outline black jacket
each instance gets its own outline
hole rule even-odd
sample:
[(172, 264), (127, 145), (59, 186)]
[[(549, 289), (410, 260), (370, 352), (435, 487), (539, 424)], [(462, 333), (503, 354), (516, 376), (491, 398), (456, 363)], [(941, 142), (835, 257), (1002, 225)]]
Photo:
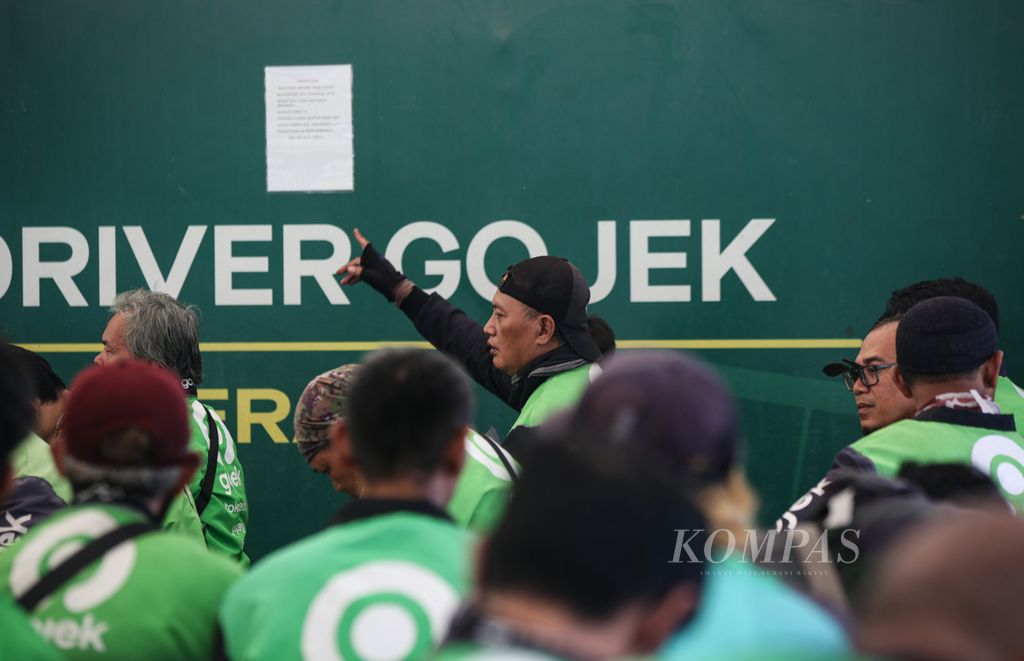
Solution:
[(412, 320), (418, 332), (437, 349), (459, 361), (477, 383), (500, 398), (518, 412), (537, 388), (550, 377), (575, 368), (588, 362), (566, 344), (537, 358), (512, 377), (494, 367), (487, 343), (488, 339), (481, 325), (467, 316), (463, 311), (436, 294), (427, 294), (417, 286), (401, 304), (402, 311)]

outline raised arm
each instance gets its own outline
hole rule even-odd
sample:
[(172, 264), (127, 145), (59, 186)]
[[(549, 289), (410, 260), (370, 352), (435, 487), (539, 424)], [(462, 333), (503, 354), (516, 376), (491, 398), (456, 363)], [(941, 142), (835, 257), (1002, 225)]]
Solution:
[(512, 390), (511, 378), (493, 366), (485, 332), (481, 325), (467, 316), (463, 311), (436, 294), (427, 294), (391, 265), (356, 228), (353, 234), (363, 251), (362, 255), (349, 262), (336, 272), (343, 276), (341, 285), (354, 285), (362, 280), (401, 309), (411, 320), (422, 337), (439, 350), (460, 362), (474, 380), (486, 389), (507, 402)]

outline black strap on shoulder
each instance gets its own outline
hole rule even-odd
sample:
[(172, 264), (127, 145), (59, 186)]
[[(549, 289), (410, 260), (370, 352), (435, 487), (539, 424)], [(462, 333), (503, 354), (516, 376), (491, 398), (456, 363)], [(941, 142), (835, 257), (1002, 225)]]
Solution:
[(118, 527), (92, 540), (66, 560), (45, 575), (18, 598), (17, 603), (26, 611), (30, 613), (44, 600), (84, 569), (116, 546), (132, 538), (157, 529), (151, 522), (137, 522)]
[(216, 476), (217, 465), (220, 442), (218, 429), (211, 410), (203, 404), (206, 415), (210, 443), (207, 456), (206, 469), (201, 485), (200, 492), (195, 501), (197, 513), (201, 515), (209, 503), (211, 499)]
[(495, 451), (503, 465), (509, 474), (513, 485), (517, 484), (518, 480), (518, 474), (498, 442), (491, 436), (498, 436), (496, 431), (492, 426), (483, 436)]

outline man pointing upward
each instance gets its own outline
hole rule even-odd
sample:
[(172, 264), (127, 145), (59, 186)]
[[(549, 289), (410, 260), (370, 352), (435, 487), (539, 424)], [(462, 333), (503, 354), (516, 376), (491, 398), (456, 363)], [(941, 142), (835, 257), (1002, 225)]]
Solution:
[(391, 301), (409, 317), (420, 334), (438, 349), (461, 362), (475, 381), (521, 413), (506, 440), (513, 445), (518, 431), (541, 424), (553, 413), (574, 405), (593, 376), (600, 372), (596, 364), (601, 355), (589, 332), (586, 313), (591, 291), (578, 269), (566, 259), (550, 256), (533, 257), (516, 263), (506, 271), (492, 300), (493, 313), (483, 327), (437, 294), (428, 294), (394, 268), (356, 228), (353, 233), (364, 253), (339, 269), (343, 285), (352, 285), (362, 280)]

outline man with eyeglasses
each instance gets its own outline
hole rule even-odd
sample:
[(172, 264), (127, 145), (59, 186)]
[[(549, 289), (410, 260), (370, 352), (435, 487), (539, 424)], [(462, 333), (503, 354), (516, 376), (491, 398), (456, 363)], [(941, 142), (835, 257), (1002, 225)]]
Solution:
[(900, 420), (912, 417), (915, 412), (914, 401), (900, 391), (895, 382), (893, 369), (896, 365), (896, 339), (898, 320), (883, 320), (876, 324), (863, 340), (860, 351), (854, 361), (845, 360), (841, 363), (831, 363), (822, 370), (828, 376), (842, 376), (845, 386), (853, 393), (862, 432), (866, 435)]
[(914, 306), (896, 326), (896, 366), (890, 370), (895, 387), (913, 402), (914, 416), (878, 430), (838, 452), (831, 472), (797, 502), (777, 521), (777, 528), (792, 528), (804, 520), (834, 519), (828, 502), (838, 490), (832, 478), (843, 469), (871, 472), (896, 477), (904, 463), (972, 465), (988, 475), (1017, 514), (1024, 514), (1024, 440), (1018, 432), (1013, 415), (1002, 412), (994, 399), (1003, 355), (999, 349), (994, 320), (980, 307), (960, 297), (933, 297)]

